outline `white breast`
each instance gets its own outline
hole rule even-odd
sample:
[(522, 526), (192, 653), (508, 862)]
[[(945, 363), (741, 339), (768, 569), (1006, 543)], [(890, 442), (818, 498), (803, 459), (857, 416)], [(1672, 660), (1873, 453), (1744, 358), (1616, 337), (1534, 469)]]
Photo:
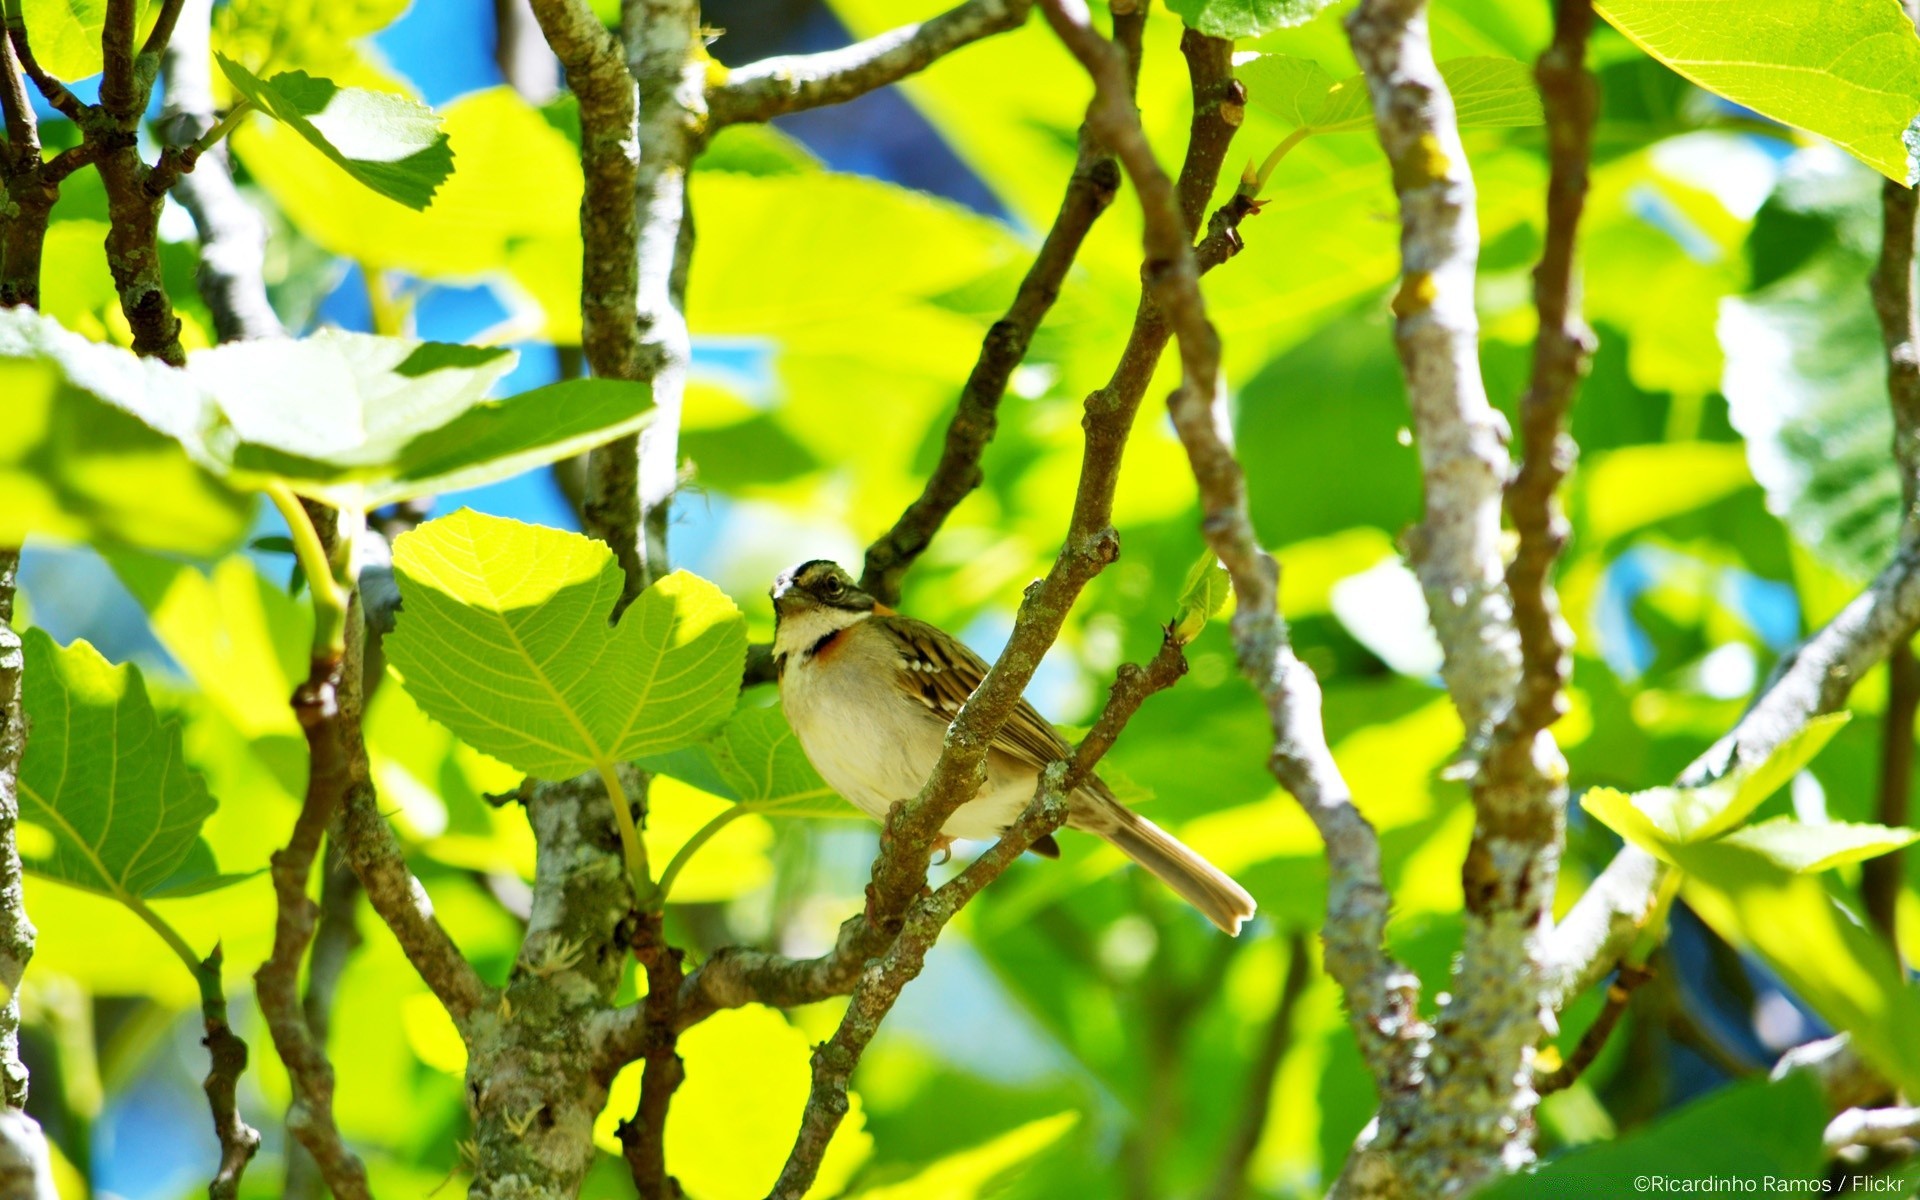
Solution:
[[(897, 664), (883, 640), (860, 635), (856, 629), (825, 663), (793, 655), (780, 678), (783, 711), (811, 762), (828, 784), (867, 815), (882, 821), (893, 804), (917, 796), (937, 761), (946, 727), (937, 715), (916, 701), (894, 691)], [(996, 754), (980, 797), (959, 809), (942, 830), (947, 836), (983, 840), (995, 838), (1023, 809), (1032, 796), (1036, 776)]]

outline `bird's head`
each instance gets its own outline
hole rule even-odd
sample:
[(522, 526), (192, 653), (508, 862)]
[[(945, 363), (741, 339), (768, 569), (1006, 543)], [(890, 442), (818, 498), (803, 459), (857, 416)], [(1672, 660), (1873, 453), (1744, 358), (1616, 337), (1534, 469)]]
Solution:
[(849, 573), (829, 560), (811, 560), (778, 575), (771, 590), (776, 619), (775, 655), (784, 655), (809, 648), (821, 640), (873, 614), (879, 606), (872, 595), (862, 590)]

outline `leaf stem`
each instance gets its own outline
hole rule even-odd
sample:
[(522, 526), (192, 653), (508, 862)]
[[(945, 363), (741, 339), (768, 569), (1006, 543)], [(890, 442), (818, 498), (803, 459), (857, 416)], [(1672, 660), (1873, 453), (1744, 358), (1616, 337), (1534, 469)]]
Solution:
[(1244, 178), (1238, 191), (1249, 199), (1257, 199), (1277, 166), (1291, 150), (1315, 132), (1311, 126), (1303, 126), (1296, 129), (1280, 142), (1266, 158), (1257, 171)]
[(663, 871), (658, 882), (658, 891), (660, 899), (663, 903), (670, 895), (674, 882), (689, 860), (715, 836), (735, 819), (749, 814), (751, 810), (743, 804), (733, 804), (705, 824), (676, 852)]
[[(180, 959), (200, 984), (204, 1003), (208, 1000), (206, 983), (202, 970), (202, 959), (181, 935), (140, 897), (128, 892), (121, 892), (118, 898), (154, 931)], [(224, 1004), (216, 983), (214, 1000)]]
[(598, 763), (596, 767), (611, 803), (622, 846), (623, 856), (637, 904), (643, 909), (656, 908), (664, 897), (663, 889), (656, 887), (650, 877), (645, 845), (633, 819), (630, 802), (615, 766), (611, 761)]
[(288, 525), (296, 557), (306, 577), (313, 596), (315, 619), (313, 647), (316, 656), (336, 660), (344, 654), (345, 632), (350, 590), (340, 578), (351, 559), (350, 550), (343, 544), (339, 563), (330, 558), (309, 515), (297, 497), (285, 485), (271, 484), (265, 491)]
[(256, 109), (251, 100), (241, 97), (225, 115), (189, 148), (190, 161), (196, 160), (230, 134), (244, 117)]

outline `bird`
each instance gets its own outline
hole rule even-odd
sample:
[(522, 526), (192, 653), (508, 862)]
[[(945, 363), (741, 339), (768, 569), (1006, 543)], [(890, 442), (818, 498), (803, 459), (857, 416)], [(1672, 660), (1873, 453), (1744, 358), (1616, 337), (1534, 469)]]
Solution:
[[(881, 603), (832, 560), (815, 559), (781, 573), (770, 590), (777, 622), (773, 650), (783, 711), (803, 751), (827, 784), (868, 815), (883, 822), (894, 804), (918, 795), (936, 765), (947, 728), (989, 669), (978, 655), (939, 627), (904, 615)], [(1091, 776), (1068, 797), (1066, 826), (1101, 837), (1166, 884), (1222, 930), (1235, 937), (1257, 906), (1243, 887), (1180, 841), (1121, 803), (1098, 776)], [(981, 792), (957, 809), (941, 829), (941, 849), (955, 839), (994, 840), (1021, 815), (1036, 793), (1039, 772), (1049, 763), (1070, 757), (1072, 748), (1024, 698), (991, 743)], [(1034, 844), (1035, 853), (1057, 858), (1060, 849), (1050, 834)]]

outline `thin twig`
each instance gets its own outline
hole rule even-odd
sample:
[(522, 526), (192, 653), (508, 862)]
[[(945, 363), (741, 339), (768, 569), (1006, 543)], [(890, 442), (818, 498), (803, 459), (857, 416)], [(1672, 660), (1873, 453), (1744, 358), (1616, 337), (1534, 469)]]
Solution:
[(1210, 1196), (1212, 1200), (1241, 1200), (1249, 1191), (1248, 1170), (1270, 1115), (1278, 1072), (1292, 1044), (1296, 1009), (1313, 972), (1305, 936), (1297, 931), (1287, 934), (1286, 949), (1288, 960), (1277, 1004), (1263, 1034), (1261, 1044), (1247, 1075), (1245, 1093), (1226, 1144)]
[(1651, 967), (1623, 964), (1608, 988), (1602, 1010), (1582, 1035), (1575, 1048), (1555, 1070), (1535, 1075), (1534, 1089), (1543, 1096), (1565, 1089), (1578, 1080), (1596, 1059), (1627, 1009), (1635, 990), (1653, 976)]
[(1590, 0), (1557, 0), (1554, 41), (1539, 60), (1535, 72), (1546, 112), (1550, 162), (1545, 246), (1534, 274), (1534, 295), (1539, 321), (1529, 386), (1520, 407), (1523, 456), (1517, 473), (1505, 490), (1505, 502), (1520, 543), (1506, 576), (1520, 642), (1523, 678), (1505, 733), (1510, 744), (1523, 745), (1565, 713), (1572, 640), (1548, 574), (1567, 542), (1569, 529), (1556, 494), (1574, 462), (1576, 447), (1566, 432), (1567, 415), (1593, 351), (1594, 338), (1580, 315), (1577, 261), (1578, 227), (1587, 193), (1592, 131), (1597, 110), (1597, 87), (1583, 60), (1592, 18)]
[[(887, 532), (868, 547), (860, 586), (886, 604), (898, 603), (902, 577), (954, 510), (982, 481), (980, 458), (997, 428), (997, 411), (1012, 374), (1024, 358), (1037, 328), (1050, 310), (1089, 230), (1118, 193), (1119, 167), (1083, 126), (1079, 135), (1079, 149), (1060, 209), (1005, 315), (989, 328), (947, 430), (940, 458), (922, 490)], [(1138, 48), (1144, 12), (1114, 15), (1116, 42)]]
[(733, 69), (707, 93), (714, 130), (729, 124), (762, 121), (798, 111), (845, 102), (919, 72), (944, 56), (971, 43), (1022, 25), (1031, 6), (1031, 0), (971, 0), (924, 22), (907, 25), (844, 48), (812, 54), (774, 57)]
[[(1888, 658), (1888, 692), (1882, 727), (1882, 738), (1875, 821), (1896, 828), (1909, 823), (1917, 717), (1920, 713), (1920, 662), (1909, 643), (1893, 647)], [(1897, 907), (1905, 879), (1904, 852), (1897, 849), (1863, 863), (1861, 885), (1863, 905), (1870, 924), (1879, 931), (1895, 954), (1899, 954)]]
[(1870, 289), (1881, 330), (1887, 362), (1887, 381), (1894, 426), (1893, 455), (1901, 477), (1903, 502), (1902, 530), (1911, 533), (1920, 499), (1920, 327), (1917, 323), (1913, 279), (1917, 212), (1920, 204), (1913, 190), (1888, 180), (1882, 186), (1882, 238), (1880, 252)]
[(663, 915), (657, 910), (640, 913), (632, 948), (649, 984), (643, 1005), (648, 1036), (642, 1047), (643, 1069), (640, 1095), (633, 1118), (621, 1122), (617, 1131), (629, 1172), (642, 1200), (679, 1200), (680, 1188), (668, 1171), (665, 1157), (664, 1132), (672, 1098), (686, 1075), (677, 1049), (677, 1002), (683, 980), (683, 952), (666, 942)]
[[(334, 1000), (342, 973), (364, 939), (356, 923), (362, 889), (353, 868), (338, 852), (343, 814), (337, 814), (322, 857), (326, 864), (323, 875), (318, 922), (309, 959), (307, 985), (302, 1007), (307, 1026), (317, 1046), (328, 1046)], [(324, 1195), (324, 1183), (312, 1158), (297, 1143), (288, 1147), (284, 1200), (317, 1200)]]
[(86, 106), (57, 79), (40, 66), (33, 53), (23, 19), (16, 19), (14, 6), (8, 5), (7, 29), (10, 43), (21, 68), (51, 106), (63, 115), (76, 122), (80, 121)]
[(223, 951), (219, 944), (199, 963), (195, 972), (200, 987), (204, 1030), (203, 1043), (209, 1052), (210, 1070), (203, 1083), (221, 1152), (219, 1167), (209, 1186), (209, 1200), (231, 1200), (238, 1195), (243, 1174), (261, 1144), (260, 1134), (246, 1123), (239, 1113), (236, 1095), (237, 1084), (249, 1061), (248, 1044), (234, 1033), (229, 1023), (222, 979)]
[(187, 0), (163, 0), (150, 31), (140, 50), (140, 59), (158, 60), (170, 46), (177, 23)]
[(470, 1035), (476, 1015), (491, 1008), (496, 998), (438, 920), (423, 885), (408, 868), (403, 850), (379, 806), (362, 729), (367, 633), (364, 621), (350, 619), (346, 647), (348, 668), (341, 679), (342, 743), (347, 779), (337, 831), (341, 854), (364, 889), (370, 905), (396, 939), (406, 957), (464, 1035)]

